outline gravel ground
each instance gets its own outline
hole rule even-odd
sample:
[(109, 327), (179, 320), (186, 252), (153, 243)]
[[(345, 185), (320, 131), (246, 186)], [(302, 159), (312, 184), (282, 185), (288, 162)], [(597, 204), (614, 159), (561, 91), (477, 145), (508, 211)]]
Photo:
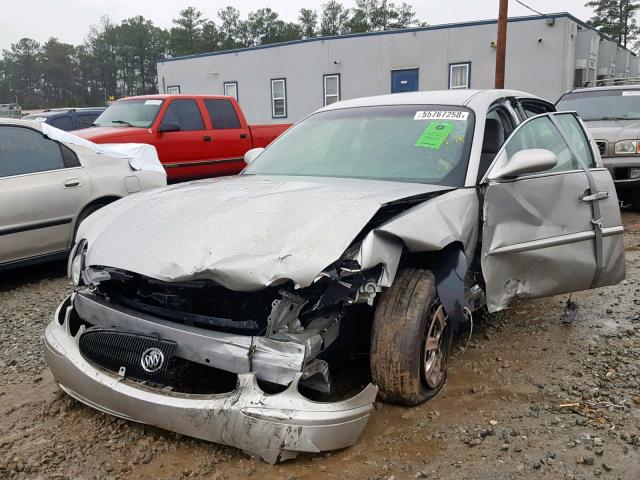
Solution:
[(409, 479), (420, 478), (505, 479), (518, 478), (571, 479), (640, 479), (640, 214), (625, 213), (627, 280), (620, 285), (573, 295), (579, 306), (577, 322), (568, 326), (559, 322), (566, 297), (529, 301), (505, 313), (477, 320), (469, 346), (464, 352), (465, 339), (458, 339), (449, 381), (439, 397), (417, 408), (404, 408), (379, 404), (359, 444), (349, 449), (319, 456), (307, 455), (274, 467), (251, 458), (237, 450), (187, 438), (155, 428), (119, 420), (79, 404), (58, 391), (44, 365), (40, 335), (58, 303), (70, 290), (61, 263), (0, 274), (0, 477), (24, 479), (108, 479), (131, 478), (160, 479), (200, 478), (211, 479)]

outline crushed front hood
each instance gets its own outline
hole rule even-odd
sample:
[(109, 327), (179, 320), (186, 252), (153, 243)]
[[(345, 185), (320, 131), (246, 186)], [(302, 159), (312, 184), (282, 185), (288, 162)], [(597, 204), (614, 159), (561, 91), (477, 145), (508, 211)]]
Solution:
[(452, 189), (444, 186), (352, 179), (252, 176), (240, 176), (198, 181), (140, 193), (123, 199), (100, 210), (82, 223), (76, 239), (86, 238), (88, 242), (86, 266), (109, 266), (135, 272), (162, 281), (179, 281), (207, 278), (232, 290), (243, 291), (257, 290), (281, 281), (291, 280), (299, 287), (309, 286), (319, 273), (339, 258), (382, 205), (397, 200)]

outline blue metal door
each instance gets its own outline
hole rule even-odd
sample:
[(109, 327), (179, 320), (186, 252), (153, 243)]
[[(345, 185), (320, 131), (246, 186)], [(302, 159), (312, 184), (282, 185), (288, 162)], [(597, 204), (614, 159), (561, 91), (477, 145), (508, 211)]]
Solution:
[(413, 69), (393, 70), (391, 73), (391, 93), (407, 92), (412, 91), (418, 91), (418, 67)]

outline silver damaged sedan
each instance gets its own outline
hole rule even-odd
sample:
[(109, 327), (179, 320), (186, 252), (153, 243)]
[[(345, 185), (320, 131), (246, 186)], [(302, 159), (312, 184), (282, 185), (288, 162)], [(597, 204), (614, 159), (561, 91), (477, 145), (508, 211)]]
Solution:
[[(193, 182), (141, 193), (100, 210), (80, 225), (68, 272), (78, 288), (59, 307), (45, 334), (46, 360), (60, 388), (76, 399), (104, 412), (240, 448), (271, 463), (308, 453), (352, 446), (364, 429), (377, 394), (386, 402), (415, 406), (434, 396), (445, 384), (452, 339), (478, 309), (501, 310), (522, 299), (554, 295), (614, 284), (624, 279), (623, 230), (614, 185), (580, 119), (574, 113), (556, 113), (552, 104), (516, 90), (417, 92), (337, 102), (306, 117), (266, 148), (246, 152), (247, 167), (239, 176)], [(353, 397), (337, 380), (351, 372), (348, 351), (364, 343), (367, 362), (361, 375), (351, 375), (347, 383), (362, 390)]]

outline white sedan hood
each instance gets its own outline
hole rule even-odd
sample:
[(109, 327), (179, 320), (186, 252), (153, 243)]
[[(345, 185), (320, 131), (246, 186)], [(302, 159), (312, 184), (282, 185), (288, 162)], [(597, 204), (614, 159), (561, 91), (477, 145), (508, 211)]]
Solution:
[(232, 290), (253, 291), (283, 280), (292, 280), (298, 288), (310, 285), (319, 273), (339, 258), (382, 205), (399, 199), (447, 190), (451, 187), (380, 181), (349, 179), (255, 176), (242, 175), (234, 177), (198, 181), (145, 192), (125, 198), (98, 211), (81, 224), (76, 240), (86, 238), (88, 245), (85, 266), (107, 266), (126, 270), (164, 281), (181, 281), (202, 278), (210, 279)]

